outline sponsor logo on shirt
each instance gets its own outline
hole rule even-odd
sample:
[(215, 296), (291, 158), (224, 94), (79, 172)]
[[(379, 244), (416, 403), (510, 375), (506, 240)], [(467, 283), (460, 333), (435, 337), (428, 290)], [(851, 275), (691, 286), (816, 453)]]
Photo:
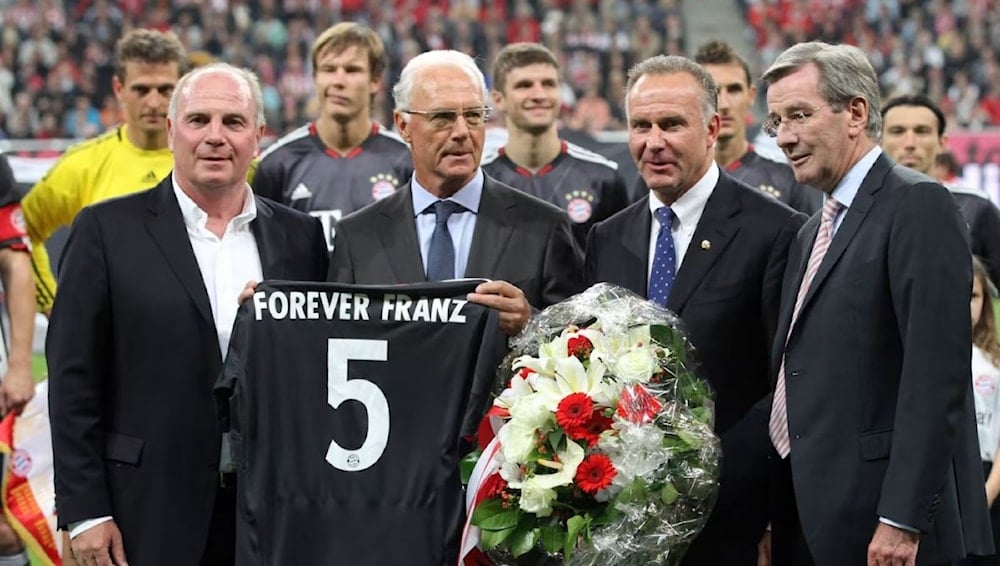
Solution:
[(295, 188), (288, 199), (292, 201), (296, 200), (300, 200), (312, 198), (313, 194), (312, 193), (307, 186), (300, 182)]
[(370, 177), (371, 187), (371, 193), (374, 200), (379, 200), (388, 196), (394, 193), (399, 184), (398, 180), (392, 173), (381, 173)]
[(566, 208), (569, 218), (574, 222), (579, 223), (583, 223), (590, 219), (593, 213), (592, 204), (595, 199), (594, 195), (589, 191), (585, 189), (571, 191), (565, 197), (568, 202)]

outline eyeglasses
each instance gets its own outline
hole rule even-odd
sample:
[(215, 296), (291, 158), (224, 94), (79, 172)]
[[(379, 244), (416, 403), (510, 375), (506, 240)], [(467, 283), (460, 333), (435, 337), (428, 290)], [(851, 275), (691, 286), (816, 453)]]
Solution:
[(807, 123), (812, 117), (822, 109), (828, 107), (835, 112), (840, 111), (833, 105), (822, 105), (804, 109), (796, 110), (787, 114), (783, 117), (776, 114), (771, 114), (762, 122), (762, 129), (770, 138), (776, 138), (782, 125), (791, 128), (795, 128), (800, 127)]
[(460, 114), (469, 127), (478, 127), (484, 125), (489, 119), (491, 115), (491, 109), (488, 107), (478, 107), (459, 110), (446, 110), (448, 109), (426, 111), (407, 109), (399, 111), (403, 113), (417, 115), (424, 117), (430, 124), (433, 127), (440, 130), (451, 129), (457, 121)]

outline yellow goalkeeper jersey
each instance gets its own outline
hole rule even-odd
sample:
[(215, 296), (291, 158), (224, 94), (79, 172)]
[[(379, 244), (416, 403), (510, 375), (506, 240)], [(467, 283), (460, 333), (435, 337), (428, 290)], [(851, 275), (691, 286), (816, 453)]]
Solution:
[(37, 289), (36, 296), (39, 310), (47, 313), (51, 308), (57, 288), (44, 243), (60, 227), (69, 226), (82, 208), (107, 199), (132, 193), (153, 187), (169, 173), (173, 166), (173, 157), (168, 148), (157, 150), (142, 150), (132, 144), (126, 134), (126, 126), (122, 126), (69, 148), (50, 170), (29, 192), (22, 200), (22, 208), (32, 246), (32, 259)]

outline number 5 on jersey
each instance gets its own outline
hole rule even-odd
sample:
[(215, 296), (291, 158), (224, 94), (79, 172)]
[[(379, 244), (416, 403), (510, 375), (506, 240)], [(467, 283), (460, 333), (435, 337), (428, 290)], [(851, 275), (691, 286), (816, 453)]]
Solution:
[(353, 400), (360, 402), (366, 410), (368, 422), (367, 435), (359, 448), (355, 450), (346, 450), (335, 441), (331, 441), (326, 457), (327, 462), (337, 469), (349, 472), (363, 471), (378, 462), (385, 450), (388, 439), (390, 422), (388, 401), (380, 388), (373, 382), (362, 379), (348, 379), (348, 364), (350, 360), (363, 361), (387, 361), (387, 340), (346, 339), (328, 339), (328, 402), (336, 411), (344, 401)]

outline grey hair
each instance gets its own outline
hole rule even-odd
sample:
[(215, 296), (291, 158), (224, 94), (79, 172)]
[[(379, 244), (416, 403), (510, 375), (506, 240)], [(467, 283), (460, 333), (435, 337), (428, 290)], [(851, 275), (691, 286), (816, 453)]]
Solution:
[(762, 82), (766, 85), (772, 84), (807, 65), (812, 64), (817, 67), (820, 77), (818, 86), (819, 92), (823, 99), (837, 110), (842, 110), (854, 97), (861, 97), (867, 101), (869, 109), (865, 131), (869, 138), (877, 142), (881, 139), (882, 121), (880, 106), (880, 93), (876, 73), (870, 61), (863, 51), (856, 47), (842, 44), (834, 45), (822, 42), (807, 42), (792, 46), (779, 55), (762, 76)]
[[(417, 55), (407, 63), (401, 72), (399, 80), (392, 89), (396, 110), (410, 109), (410, 104), (417, 77), (427, 68), (437, 66), (450, 66), (459, 68), (469, 77), (481, 92), (483, 101), (486, 105), (489, 100), (489, 92), (486, 86), (485, 77), (472, 58), (467, 54), (453, 50), (432, 50)], [(409, 120), (409, 114), (403, 114), (404, 122)]]
[(186, 74), (178, 81), (170, 100), (168, 110), (168, 117), (172, 122), (176, 122), (180, 98), (189, 96), (197, 80), (205, 75), (214, 74), (223, 74), (231, 77), (241, 84), (241, 94), (250, 98), (254, 107), (257, 127), (265, 125), (265, 117), (262, 92), (259, 80), (256, 74), (249, 70), (226, 63), (213, 63), (195, 69)]
[(700, 65), (689, 59), (679, 56), (657, 55), (639, 62), (629, 70), (625, 91), (625, 98), (626, 116), (628, 112), (628, 96), (639, 79), (646, 75), (669, 75), (681, 73), (689, 74), (700, 84), (702, 91), (702, 110), (704, 121), (706, 125), (717, 111), (718, 88), (711, 74)]

